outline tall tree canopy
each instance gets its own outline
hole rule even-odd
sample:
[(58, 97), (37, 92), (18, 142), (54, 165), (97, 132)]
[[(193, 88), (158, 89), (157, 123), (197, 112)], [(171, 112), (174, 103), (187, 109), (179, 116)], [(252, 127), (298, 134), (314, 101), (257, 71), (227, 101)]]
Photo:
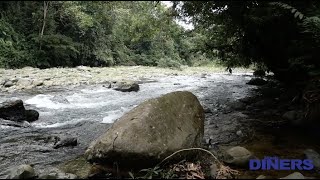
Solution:
[(203, 51), (211, 51), (214, 49), (218, 49), (223, 60), (230, 66), (243, 65), (248, 65), (252, 63), (256, 63), (261, 66), (272, 70), (280, 78), (284, 80), (290, 80), (305, 79), (307, 76), (319, 74), (320, 60), (319, 62), (320, 45), (319, 41), (320, 27), (320, 1), (280, 1), (276, 2), (260, 1), (185, 1), (175, 2), (176, 8), (181, 15), (192, 17), (193, 21), (197, 28), (201, 28), (208, 38), (205, 43), (207, 48)]
[(11, 68), (19, 68), (25, 66), (33, 66), (42, 68), (62, 66), (72, 66), (83, 65), (98, 66), (127, 65), (140, 65), (173, 67), (177, 67), (183, 64), (190, 65), (198, 55), (195, 49), (199, 46), (193, 40), (201, 38), (198, 34), (192, 32), (186, 35), (186, 31), (174, 21), (171, 9), (165, 8), (162, 4), (151, 1), (147, 2), (84, 1), (0, 1), (0, 67)]

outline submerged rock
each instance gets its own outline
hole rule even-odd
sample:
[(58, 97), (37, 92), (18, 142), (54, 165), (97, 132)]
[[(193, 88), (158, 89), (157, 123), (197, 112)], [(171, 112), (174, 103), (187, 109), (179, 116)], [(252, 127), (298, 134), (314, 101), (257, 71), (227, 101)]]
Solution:
[(2, 118), (6, 120), (16, 121), (17, 122), (21, 122), (25, 121), (32, 122), (38, 119), (39, 118), (39, 114), (37, 111), (33, 110), (25, 110), (25, 108), (23, 104), (23, 101), (19, 99), (14, 98), (0, 103), (0, 118)]
[(56, 95), (53, 97), (49, 99), (52, 101), (58, 103), (66, 104), (70, 104), (70, 103), (66, 98), (61, 95)]
[(8, 175), (6, 178), (7, 179), (34, 179), (36, 176), (35, 172), (32, 166), (26, 164), (22, 164), (24, 165), (21, 165), (17, 167), (15, 167), (9, 170)]
[(90, 145), (85, 154), (86, 158), (91, 162), (110, 164), (114, 162), (120, 163), (124, 166), (129, 166), (134, 167), (138, 166), (153, 165), (174, 152), (183, 148), (200, 147), (204, 132), (204, 114), (203, 109), (196, 96), (189, 92), (185, 91), (179, 91), (170, 93), (154, 99), (147, 100), (127, 113), (114, 123), (112, 127)]

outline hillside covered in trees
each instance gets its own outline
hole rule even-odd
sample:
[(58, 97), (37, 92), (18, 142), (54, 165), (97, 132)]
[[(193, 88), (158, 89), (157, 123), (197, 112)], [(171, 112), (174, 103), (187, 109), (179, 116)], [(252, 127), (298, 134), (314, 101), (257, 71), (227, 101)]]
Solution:
[(178, 25), (174, 20), (172, 9), (165, 8), (163, 4), (156, 2), (107, 2), (99, 1), (95, 2), (81, 1), (71, 1), (67, 2), (59, 1), (46, 1), (42, 2), (34, 1), (23, 2), (1, 1), (0, 6), (1, 11), (0, 20), (0, 67), (9, 68), (20, 68), (26, 66), (30, 66), (43, 68), (54, 67), (72, 67), (80, 65), (95, 66), (134, 65), (160, 66), (163, 67), (177, 67), (183, 64), (188, 65), (192, 65), (195, 60), (203, 58), (203, 54), (196, 53), (202, 48), (205, 37), (199, 32), (188, 32)]
[[(0, 6), (1, 11), (0, 20), (0, 67), (9, 68), (18, 68), (29, 66), (44, 68), (53, 67), (72, 67), (80, 65), (97, 66), (130, 65), (139, 65), (169, 67), (178, 67), (182, 65), (194, 65), (197, 61), (222, 59), (228, 67), (256, 65), (265, 70), (272, 70), (281, 80), (289, 80), (304, 79), (319, 74), (319, 52), (320, 44), (318, 40), (320, 35), (319, 2), (315, 1), (269, 2), (246, 1), (240, 2), (223, 1), (211, 2), (175, 1), (172, 8), (166, 8), (160, 1), (138, 2), (103, 2), (71, 1), (67, 2), (57, 1), (21, 2), (1, 1)], [(195, 26), (194, 30), (186, 30), (175, 22), (175, 18), (189, 17)]]

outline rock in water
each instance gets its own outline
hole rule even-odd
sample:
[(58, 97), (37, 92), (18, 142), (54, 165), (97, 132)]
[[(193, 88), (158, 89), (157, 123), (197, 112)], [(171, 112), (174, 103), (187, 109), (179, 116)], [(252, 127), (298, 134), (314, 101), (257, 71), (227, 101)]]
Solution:
[(73, 146), (77, 146), (78, 143), (76, 138), (72, 138), (68, 137), (69, 138), (65, 138), (63, 139), (53, 146), (53, 148), (57, 149), (63, 147)]
[(246, 84), (251, 85), (255, 85), (259, 86), (267, 84), (267, 81), (263, 80), (265, 79), (257, 78), (253, 78)]
[(25, 165), (21, 165), (10, 170), (10, 171), (6, 179), (32, 179), (36, 177), (35, 171), (34, 171), (33, 167), (32, 167), (29, 165), (23, 164)]
[(58, 103), (66, 104), (70, 104), (70, 103), (66, 98), (61, 95), (56, 95), (53, 97), (49, 99), (52, 101)]
[(111, 83), (109, 87), (113, 88), (115, 90), (123, 92), (130, 92), (134, 91), (135, 92), (139, 91), (139, 89), (140, 89), (138, 84), (134, 82), (118, 82), (113, 84), (112, 85)]
[(228, 150), (227, 150), (226, 154), (228, 159), (224, 161), (227, 163), (241, 167), (248, 167), (249, 165), (249, 160), (253, 158), (254, 158), (252, 153), (245, 148), (243, 147), (237, 146), (232, 148)]
[(25, 110), (25, 108), (22, 100), (14, 98), (1, 103), (0, 104), (0, 118), (2, 118), (6, 120), (16, 121), (17, 122), (21, 122), (25, 121), (32, 122), (38, 119), (39, 118), (39, 114), (37, 111), (33, 110)]
[(127, 113), (114, 123), (112, 127), (90, 145), (85, 154), (88, 161), (93, 162), (108, 164), (115, 162), (119, 163), (123, 166), (130, 166), (132, 167), (150, 165), (154, 165), (172, 153), (183, 148), (199, 147), (203, 138), (204, 130), (204, 114), (203, 109), (196, 96), (189, 92), (185, 91), (179, 91), (170, 93), (154, 99), (147, 100)]

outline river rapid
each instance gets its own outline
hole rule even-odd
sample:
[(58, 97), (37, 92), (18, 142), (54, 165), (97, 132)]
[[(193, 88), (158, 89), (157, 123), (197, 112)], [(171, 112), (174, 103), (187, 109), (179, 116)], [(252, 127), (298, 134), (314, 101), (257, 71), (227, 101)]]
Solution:
[[(231, 75), (226, 73), (209, 73), (205, 75), (170, 75), (162, 77), (156, 77), (147, 82), (141, 82), (139, 92), (121, 92), (106, 88), (103, 84), (85, 85), (75, 87), (61, 86), (60, 88), (22, 91), (12, 93), (2, 92), (0, 95), (0, 102), (15, 97), (23, 100), (26, 109), (34, 109), (38, 111), (40, 115), (39, 120), (31, 123), (29, 127), (24, 128), (12, 127), (0, 125), (0, 169), (4, 170), (17, 165), (24, 164), (33, 164), (38, 171), (47, 169), (67, 160), (74, 158), (82, 154), (91, 142), (100, 135), (118, 118), (145, 100), (152, 98), (158, 97), (164, 94), (175, 91), (189, 91), (195, 94), (198, 98), (200, 102), (206, 109), (210, 109), (210, 113), (206, 115), (205, 136), (213, 138), (223, 141), (229, 138), (228, 134), (222, 137), (211, 129), (217, 116), (225, 114), (225, 110), (228, 104), (239, 99), (247, 96), (254, 87), (244, 84), (251, 79), (252, 73), (235, 73)], [(54, 149), (53, 144), (56, 137), (60, 138), (67, 137), (76, 137), (78, 141), (78, 145), (74, 147), (69, 147)], [(230, 131), (232, 132), (223, 131), (234, 135), (237, 130), (237, 125), (232, 125)]]

